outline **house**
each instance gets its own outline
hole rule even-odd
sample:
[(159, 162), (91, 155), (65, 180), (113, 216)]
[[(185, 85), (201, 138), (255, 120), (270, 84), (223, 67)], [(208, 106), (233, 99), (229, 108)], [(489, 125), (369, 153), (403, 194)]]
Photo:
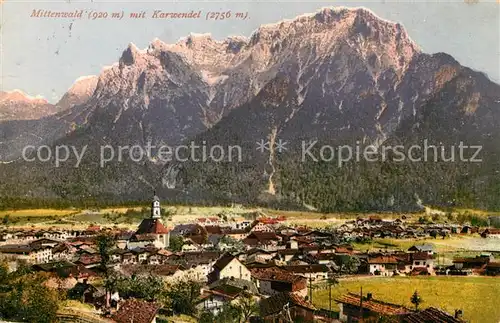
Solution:
[(256, 222), (251, 229), (251, 232), (274, 232), (274, 229), (270, 226), (267, 224), (263, 223), (260, 221), (256, 221)]
[(82, 254), (75, 262), (75, 264), (84, 266), (84, 267), (88, 269), (97, 267), (101, 264), (101, 259), (100, 255), (96, 255)]
[(198, 224), (204, 226), (216, 226), (223, 223), (224, 221), (217, 217), (209, 217), (207, 218), (198, 218), (197, 221)]
[(248, 234), (249, 233), (245, 230), (247, 229), (230, 229), (232, 230), (225, 231), (225, 235), (233, 239), (238, 240), (243, 240)]
[(472, 234), (474, 232), (472, 227), (467, 225), (463, 226), (460, 233), (463, 234)]
[(96, 307), (100, 307), (105, 305), (105, 301), (106, 293), (104, 287), (97, 287), (93, 285), (88, 283), (86, 279), (82, 282), (78, 282), (73, 288), (68, 291), (68, 297), (71, 299), (80, 301), (83, 303), (89, 303), (95, 305)]
[(283, 270), (284, 269), (293, 274), (301, 276), (306, 278), (314, 282), (323, 280), (328, 279), (332, 271), (327, 265), (317, 264), (308, 264), (306, 265), (293, 265), (283, 266)]
[(112, 319), (117, 323), (155, 323), (156, 319), (157, 313), (160, 307), (158, 304), (154, 303), (136, 299), (128, 299), (118, 306), (118, 311), (112, 315)]
[(248, 228), (252, 223), (251, 221), (247, 220), (242, 220), (240, 221), (235, 221), (231, 223), (231, 227), (236, 230), (243, 229), (243, 230)]
[(274, 323), (295, 322), (314, 322), (314, 314), (315, 308), (312, 303), (308, 302), (301, 296), (295, 293), (286, 292), (277, 294), (265, 299), (262, 299), (259, 304), (260, 310), (260, 315), (264, 322)]
[(481, 237), (486, 238), (500, 238), (500, 229), (488, 228), (481, 233)]
[(403, 323), (426, 323), (431, 322), (454, 323), (463, 323), (466, 322), (460, 318), (462, 314), (460, 310), (456, 310), (454, 316), (434, 307), (430, 307), (425, 310), (413, 313), (403, 319)]
[(434, 248), (432, 244), (424, 244), (420, 245), (415, 245), (409, 248), (408, 251), (411, 252), (424, 252), (430, 254), (428, 255), (433, 255), (434, 253)]
[(88, 283), (87, 279), (82, 280), (84, 281), (76, 284), (72, 289), (68, 291), (69, 298), (79, 300), (85, 303), (95, 303), (100, 301), (102, 306), (104, 301), (105, 295), (105, 291), (103, 287), (96, 287), (93, 285)]
[(266, 262), (270, 260), (274, 257), (276, 253), (274, 252), (256, 248), (247, 251), (246, 256), (246, 260), (247, 262), (256, 261)]
[(244, 244), (250, 247), (259, 247), (265, 249), (275, 249), (281, 240), (281, 237), (278, 236), (273, 232), (256, 231), (250, 233), (243, 241)]
[(202, 245), (196, 242), (198, 240), (193, 237), (189, 237), (191, 238), (186, 238), (184, 239), (184, 243), (181, 248), (182, 252), (195, 252), (200, 251), (203, 249)]
[(38, 264), (33, 265), (32, 268), (34, 271), (45, 272), (54, 274), (58, 277), (64, 278), (66, 277), (70, 277), (74, 278), (79, 281), (82, 281), (90, 278), (97, 277), (96, 273), (86, 268), (82, 265), (77, 265), (73, 263), (66, 261)]
[(429, 273), (433, 273), (434, 271), (434, 260), (432, 255), (427, 252), (417, 252), (412, 254), (411, 253), (412, 269), (414, 269), (425, 268)]
[(128, 248), (143, 247), (152, 243), (152, 244), (158, 248), (168, 248), (169, 246), (170, 235), (169, 231), (163, 224), (161, 218), (161, 212), (160, 201), (158, 196), (154, 195), (151, 208), (151, 217), (148, 219), (144, 219), (139, 226), (138, 229), (132, 237), (129, 243)]
[(489, 262), (486, 266), (485, 271), (486, 275), (495, 276), (499, 276), (500, 274), (500, 262)]
[(129, 241), (132, 237), (134, 234), (134, 232), (132, 231), (123, 231), (125, 232), (121, 232), (116, 235), (116, 243), (117, 247), (121, 249), (125, 249), (127, 246)]
[(276, 255), (274, 258), (278, 260), (283, 261), (286, 263), (290, 262), (292, 259), (297, 258), (294, 256), (299, 256), (303, 255), (303, 252), (302, 251), (295, 248), (293, 249), (280, 249), (276, 251)]
[(254, 280), (261, 294), (266, 295), (272, 295), (285, 292), (293, 292), (303, 297), (307, 296), (308, 289), (307, 284), (307, 279), (301, 276), (292, 274), (285, 270), (275, 267), (268, 268), (255, 268), (250, 270), (252, 274), (252, 280)]
[(20, 244), (4, 245), (0, 246), (0, 253), (8, 257), (21, 260), (25, 260), (30, 263), (34, 264), (45, 263), (52, 261), (53, 257), (52, 251), (60, 242), (48, 239), (41, 239), (32, 241), (28, 244)]
[(66, 260), (70, 258), (72, 254), (71, 249), (71, 247), (66, 243), (61, 243), (57, 245), (52, 249), (52, 259), (55, 260)]
[(200, 311), (209, 311), (216, 315), (220, 312), (226, 303), (230, 303), (233, 304), (238, 303), (241, 297), (251, 297), (258, 300), (258, 291), (254, 283), (246, 280), (234, 278), (224, 278), (213, 283), (208, 286), (208, 289), (203, 290), (199, 302), (196, 306)]
[(362, 308), (362, 319), (383, 317), (402, 318), (411, 313), (411, 310), (405, 307), (395, 304), (380, 301), (373, 299), (372, 294), (368, 293), (366, 297), (360, 297), (360, 295), (352, 293), (348, 293), (334, 300), (338, 303), (340, 311), (339, 316), (340, 321), (345, 322), (359, 322)]
[(369, 269), (369, 273), (373, 275), (392, 276), (397, 269), (398, 259), (393, 256), (379, 256), (372, 258), (368, 259)]
[(122, 265), (119, 271), (126, 277), (142, 276), (146, 276), (153, 275), (161, 278), (167, 282), (174, 282), (184, 280), (201, 280), (203, 272), (192, 268), (187, 268), (182, 265), (171, 265), (164, 264), (160, 265)]
[(233, 277), (250, 281), (251, 279), (251, 274), (249, 270), (234, 256), (229, 253), (225, 253), (216, 261), (212, 267), (212, 272), (208, 276), (208, 282), (211, 283), (224, 278), (229, 278)]
[(453, 263), (456, 269), (480, 269), (487, 265), (490, 261), (491, 260), (489, 256), (477, 256), (475, 257), (463, 257), (455, 258), (453, 259)]

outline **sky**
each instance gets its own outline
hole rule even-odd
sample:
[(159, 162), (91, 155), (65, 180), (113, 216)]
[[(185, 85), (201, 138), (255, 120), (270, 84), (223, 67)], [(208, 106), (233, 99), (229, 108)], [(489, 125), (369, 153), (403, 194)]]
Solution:
[[(54, 104), (69, 89), (75, 80), (82, 76), (99, 74), (104, 66), (112, 65), (131, 42), (144, 49), (155, 37), (170, 44), (191, 33), (210, 33), (217, 39), (238, 35), (250, 36), (259, 25), (292, 18), (303, 13), (314, 12), (323, 7), (331, 6), (366, 7), (382, 18), (401, 23), (411, 37), (426, 53), (447, 52), (464, 65), (485, 73), (494, 81), (500, 83), (500, 3), (495, 0), (482, 0), (473, 4), (463, 2), (475, 0), (419, 1), (396, 1), (384, 0), (339, 2), (335, 1), (319, 2), (292, 0), (284, 1), (189, 1), (185, 0), (169, 1), (119, 1), (59, 0), (45, 1), (5, 0), (0, 3), (1, 36), (0, 91), (19, 89), (32, 96), (41, 95)], [(207, 21), (203, 19), (184, 19), (168, 20), (147, 18), (143, 19), (129, 19), (127, 14), (145, 10), (148, 17), (155, 10), (170, 12), (202, 11), (204, 16), (208, 11), (231, 11), (234, 17), (237, 12), (248, 12), (248, 18), (244, 20), (234, 18), (221, 21)], [(36, 18), (30, 17), (34, 9), (61, 11), (81, 10), (112, 13), (124, 11), (125, 17), (121, 19), (102, 19)]]

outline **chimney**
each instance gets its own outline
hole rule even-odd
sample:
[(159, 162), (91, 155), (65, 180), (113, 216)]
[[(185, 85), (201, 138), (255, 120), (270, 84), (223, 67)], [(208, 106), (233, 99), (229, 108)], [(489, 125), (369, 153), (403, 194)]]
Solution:
[(460, 309), (456, 310), (455, 311), (455, 315), (453, 316), (457, 319), (461, 319), (463, 314), (462, 310)]
[(372, 298), (372, 293), (367, 293), (366, 300), (371, 300)]

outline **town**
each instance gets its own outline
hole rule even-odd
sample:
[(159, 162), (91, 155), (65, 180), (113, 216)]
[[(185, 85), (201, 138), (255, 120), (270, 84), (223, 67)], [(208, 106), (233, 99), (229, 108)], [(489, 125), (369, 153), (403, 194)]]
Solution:
[[(465, 280), (475, 277), (490, 277), (497, 286), (500, 273), (500, 260), (495, 260), (496, 251), (482, 251), (473, 256), (450, 257), (446, 253), (440, 254), (433, 241), (444, 241), (454, 236), (474, 236), (500, 242), (500, 230), (491, 227), (412, 221), (410, 216), (385, 219), (379, 216), (357, 217), (334, 227), (316, 228), (287, 224), (286, 217), (255, 214), (250, 218), (231, 221), (224, 215), (199, 218), (187, 223), (173, 223), (170, 218), (163, 215), (160, 199), (155, 195), (152, 200), (149, 217), (143, 219), (135, 231), (121, 229), (116, 226), (91, 225), (84, 229), (48, 229), (4, 227), (0, 232), (0, 257), (4, 272), (0, 277), (3, 292), (9, 293), (9, 280), (31, 277), (43, 277), (43, 286), (64, 296), (66, 304), (80, 303), (86, 310), (73, 306), (56, 306), (54, 313), (46, 312), (47, 319), (35, 321), (92, 322), (133, 322), (171, 322), (173, 317), (187, 316), (201, 322), (352, 322), (388, 319), (392, 322), (466, 322), (464, 308), (457, 308), (451, 313), (440, 308), (440, 304), (422, 303), (427, 298), (416, 289), (405, 299), (392, 303), (380, 298), (382, 294), (370, 289), (351, 290), (341, 294), (335, 292), (340, 281), (352, 279), (400, 279), (413, 276), (420, 281), (437, 277), (454, 277)], [(369, 248), (372, 239), (389, 239), (415, 242), (407, 248)], [(405, 305), (409, 300), (413, 306)]]

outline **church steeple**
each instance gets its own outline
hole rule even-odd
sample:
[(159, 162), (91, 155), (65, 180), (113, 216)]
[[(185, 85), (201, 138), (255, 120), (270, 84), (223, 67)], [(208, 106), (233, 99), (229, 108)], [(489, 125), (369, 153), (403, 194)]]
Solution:
[(161, 212), (160, 201), (157, 195), (155, 190), (154, 193), (151, 210), (151, 218), (154, 219), (161, 219)]

